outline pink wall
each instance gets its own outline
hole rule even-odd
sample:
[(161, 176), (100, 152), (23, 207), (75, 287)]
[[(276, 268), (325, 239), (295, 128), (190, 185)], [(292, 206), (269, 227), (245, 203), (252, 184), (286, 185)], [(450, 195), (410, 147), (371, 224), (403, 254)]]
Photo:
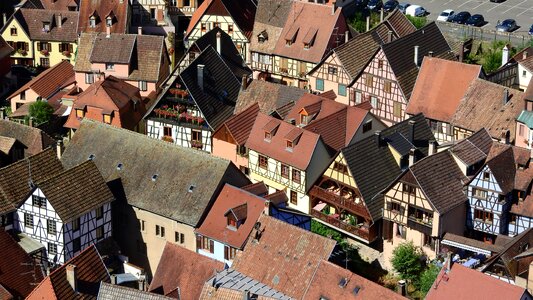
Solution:
[[(515, 141), (515, 145), (521, 147), (526, 148), (530, 148), (528, 144), (529, 140), (530, 133), (530, 129), (525, 125), (517, 122), (516, 125), (516, 131), (515, 129), (516, 134)], [(522, 127), (523, 133), (524, 134), (520, 135), (520, 127)]]
[(17, 103), (21, 103), (21, 104), (34, 102), (37, 101), (37, 97), (39, 97), (40, 96), (31, 89), (27, 89), (25, 92), (25, 100), (20, 99), (20, 94), (10, 99), (12, 112), (15, 112), (16, 110)]
[(248, 158), (241, 156), (237, 154), (237, 149), (235, 144), (229, 143), (219, 139), (213, 138), (213, 155), (230, 160), (239, 168), (242, 166), (247, 167), (248, 165)]

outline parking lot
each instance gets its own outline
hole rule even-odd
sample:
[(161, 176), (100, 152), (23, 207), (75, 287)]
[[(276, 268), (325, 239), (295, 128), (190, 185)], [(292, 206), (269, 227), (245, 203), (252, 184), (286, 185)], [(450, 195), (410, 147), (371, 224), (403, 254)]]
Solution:
[(427, 16), (431, 20), (435, 20), (442, 11), (446, 9), (452, 9), (457, 13), (461, 11), (467, 11), (473, 14), (482, 14), (487, 22), (482, 28), (494, 29), (498, 21), (510, 18), (515, 19), (520, 27), (513, 33), (520, 34), (526, 34), (533, 22), (533, 0), (507, 0), (501, 3), (494, 3), (487, 0), (414, 0), (412, 1), (405, 1), (411, 4), (416, 4), (422, 6), (431, 13)]

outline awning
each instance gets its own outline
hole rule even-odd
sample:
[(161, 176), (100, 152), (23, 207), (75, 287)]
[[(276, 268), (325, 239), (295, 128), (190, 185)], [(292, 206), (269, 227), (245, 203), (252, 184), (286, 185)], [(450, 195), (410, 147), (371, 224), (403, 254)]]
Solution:
[(452, 246), (458, 248), (470, 251), (472, 252), (484, 254), (489, 256), (491, 255), (491, 251), (484, 249), (478, 248), (473, 246), (467, 245), (460, 243), (444, 239), (441, 242), (441, 244), (446, 245)]
[(313, 207), (313, 209), (317, 211), (321, 211), (327, 204), (323, 202), (319, 202), (318, 204)]

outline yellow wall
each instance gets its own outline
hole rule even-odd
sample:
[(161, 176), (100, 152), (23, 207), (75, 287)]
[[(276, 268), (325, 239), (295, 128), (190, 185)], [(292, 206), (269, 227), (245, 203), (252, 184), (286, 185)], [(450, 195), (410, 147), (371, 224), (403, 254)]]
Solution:
[[(70, 57), (64, 56), (59, 50), (59, 45), (63, 42), (49, 42), (51, 45), (51, 50), (47, 56), (40, 53), (40, 51), (37, 51), (38, 47), (37, 45), (40, 41), (33, 41), (33, 48), (37, 50), (35, 50), (35, 65), (40, 65), (40, 58), (49, 58), (50, 63), (50, 67), (51, 67), (63, 61), (68, 59), (70, 63), (74, 65), (74, 60), (77, 47), (77, 44), (73, 42), (68, 43), (72, 45), (72, 51)], [(46, 43), (47, 41), (41, 41)]]
[[(4, 27), (4, 31), (1, 34), (5, 41), (15, 42), (25, 42), (29, 44), (29, 48), (26, 56), (19, 54), (15, 48), (15, 52), (10, 56), (15, 59), (20, 58), (33, 59), (33, 46), (28, 36), (23, 29), (17, 20), (11, 18), (11, 22), (8, 25)], [(17, 35), (12, 37), (11, 33), (11, 28), (17, 28)]]

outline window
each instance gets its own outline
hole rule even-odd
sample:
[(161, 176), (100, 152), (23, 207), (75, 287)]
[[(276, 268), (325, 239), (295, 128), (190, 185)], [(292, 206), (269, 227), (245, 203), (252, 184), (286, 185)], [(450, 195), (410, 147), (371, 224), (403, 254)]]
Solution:
[(423, 245), (430, 248), (433, 248), (435, 244), (433, 238), (432, 239), (431, 235), (423, 234)]
[(48, 58), (40, 58), (40, 64), (42, 67), (46, 67), (46, 68), (50, 67), (50, 59)]
[(152, 19), (156, 19), (156, 9), (154, 8), (150, 8), (150, 18)]
[(77, 252), (80, 251), (81, 247), (81, 241), (79, 237), (75, 239), (74, 239), (72, 243), (73, 245), (73, 252)]
[(511, 224), (515, 224), (516, 223), (517, 215), (511, 214), (510, 215), (510, 222)]
[(92, 73), (86, 73), (85, 76), (85, 82), (86, 84), (90, 84), (94, 83), (94, 74)]
[(17, 36), (17, 28), (13, 27), (11, 29), (10, 27), (10, 32), (11, 36)]
[(259, 167), (266, 169), (268, 166), (268, 158), (262, 155), (259, 155)]
[(40, 51), (44, 50), (49, 51), (53, 50), (50, 48), (52, 48), (50, 43), (44, 42), (38, 42), (37, 45), (37, 50)]
[(60, 43), (59, 46), (59, 52), (66, 52), (64, 51), (72, 52), (72, 45), (68, 43)]
[(204, 32), (206, 31), (206, 23), (201, 23), (201, 31)]
[(492, 224), (493, 220), (493, 213), (476, 209), (474, 209), (474, 218), (477, 220), (483, 221), (483, 222)]
[(24, 215), (24, 224), (26, 228), (33, 228), (33, 215), (26, 213)]
[(56, 255), (57, 253), (57, 244), (49, 242), (48, 243), (48, 254), (51, 255)]
[(487, 191), (478, 189), (477, 188), (473, 188), (472, 191), (472, 196), (482, 199), (486, 199), (487, 195)]
[(372, 120), (369, 120), (363, 124), (363, 133), (365, 133), (371, 130), (372, 130)]
[[(522, 75), (522, 77), (526, 77), (527, 75), (527, 71), (525, 70), (523, 70)], [(16, 33), (16, 30), (15, 31)]]
[(231, 218), (228, 214), (227, 221), (227, 226), (230, 227), (237, 228), (238, 226), (237, 222), (232, 216)]
[(227, 260), (233, 260), (237, 252), (237, 249), (229, 246), (225, 246), (224, 249), (224, 259)]
[(328, 66), (328, 74), (336, 75), (337, 73), (337, 69), (336, 67)]
[(402, 113), (402, 104), (400, 102), (396, 101), (394, 101), (393, 104), (393, 116), (399, 118), (401, 117)]
[(391, 93), (391, 87), (392, 85), (391, 81), (387, 80), (385, 80), (384, 83), (384, 88), (383, 88), (385, 92), (390, 93)]
[(102, 219), (103, 217), (104, 212), (104, 208), (105, 207), (101, 206), (97, 208), (96, 211), (96, 219)]
[(379, 69), (383, 69), (384, 61), (380, 59), (378, 61), (378, 67)]
[(524, 137), (524, 133), (525, 129), (524, 131), (524, 126), (523, 124), (519, 124), (519, 136), (520, 136)]
[(165, 228), (162, 226), (156, 225), (155, 228), (155, 232), (156, 236), (165, 237)]
[(107, 27), (111, 27), (112, 25), (112, 19), (111, 17), (107, 17), (106, 20), (106, 25)]
[(361, 103), (362, 101), (362, 93), (360, 91), (356, 91), (355, 94), (355, 103)]
[(247, 148), (243, 145), (239, 145), (238, 147), (237, 145), (237, 151), (238, 155), (242, 156), (246, 156), (247, 152)]
[(300, 124), (307, 125), (308, 123), (308, 116), (303, 114), (301, 114), (300, 117)]
[(366, 74), (366, 78), (365, 82), (366, 86), (371, 87), (373, 87), (373, 75), (369, 74)]
[(231, 34), (233, 33), (233, 25), (232, 24), (228, 24), (228, 34), (232, 35)]
[(80, 227), (80, 218), (77, 218), (72, 221), (72, 227), (73, 231), (78, 231)]
[(371, 105), (374, 109), (378, 109), (379, 102), (377, 97), (373, 96), (371, 96), (370, 99)]
[(114, 64), (112, 63), (105, 63), (105, 69), (108, 70), (114, 70)]
[(285, 73), (289, 72), (288, 71), (288, 59), (284, 58), (280, 58), (280, 72)]
[(180, 241), (180, 233), (179, 232), (175, 232), (175, 243), (181, 242)]
[(401, 207), (400, 203), (394, 202), (390, 202), (390, 210), (395, 212), (399, 212), (401, 211)]
[(165, 136), (170, 136), (171, 138), (172, 134), (172, 128), (170, 127), (163, 127), (164, 135)]
[(138, 85), (139, 89), (139, 90), (143, 91), (147, 91), (147, 82), (145, 81), (139, 81)]
[(96, 27), (96, 20), (95, 16), (91, 16), (89, 20), (89, 27), (94, 28)]
[(291, 189), (290, 194), (290, 203), (296, 205), (298, 204), (297, 193), (296, 191), (292, 191)]
[[(190, 4), (190, 0), (183, 0), (183, 3), (182, 3), (184, 7), (188, 7), (192, 4)], [(171, 0), (174, 1), (176, 0)]]
[(76, 109), (76, 114), (77, 118), (83, 118), (85, 113), (86, 112), (82, 109)]
[(408, 184), (403, 183), (402, 186), (402, 191), (405, 193), (411, 194), (415, 194), (416, 190), (416, 188), (415, 187)]
[(57, 232), (56, 226), (56, 222), (52, 220), (47, 220), (47, 233), (53, 235), (55, 235)]
[(111, 124), (112, 120), (112, 116), (109, 114), (105, 114), (104, 113), (103, 118), (104, 123), (109, 124)]
[(339, 162), (334, 162), (333, 169), (338, 172), (345, 174), (347, 174), (348, 173), (347, 168), (347, 166)]
[(191, 131), (192, 135), (192, 141), (201, 142), (202, 140), (202, 132), (198, 130), (193, 130)]
[(341, 96), (345, 96), (347, 95), (346, 86), (347, 85), (342, 84), (338, 84), (338, 94)]
[(289, 178), (289, 174), (290, 170), (289, 166), (282, 164), (281, 165), (281, 175), (283, 178), (287, 178), (287, 179)]
[(406, 231), (403, 225), (399, 225), (398, 223), (397, 228), (396, 236), (397, 234), (397, 236), (402, 238), (405, 239), (406, 237)]
[(47, 33), (48, 32), (50, 31), (50, 22), (43, 22), (43, 26), (42, 31)]
[(490, 173), (488, 172), (483, 172), (483, 179), (486, 180), (490, 180)]
[(292, 172), (292, 181), (296, 183), (300, 183), (301, 181), (301, 172), (298, 170), (293, 169)]
[(197, 235), (196, 237), (197, 239), (197, 249), (201, 249), (211, 252), (209, 253), (214, 253), (214, 241), (209, 239), (209, 238)]
[(182, 244), (186, 243), (185, 242), (184, 234), (182, 233), (180, 233), (180, 243)]
[(143, 231), (144, 233), (145, 229), (145, 221), (140, 219), (139, 220), (139, 226), (142, 232)]
[(286, 142), (286, 150), (291, 151), (292, 153), (293, 147), (293, 142), (288, 140)]
[(32, 195), (32, 205), (37, 207), (46, 208), (46, 198), (37, 196), (36, 195)]
[(99, 240), (103, 238), (104, 236), (104, 231), (103, 226), (100, 226), (96, 228), (96, 239)]
[(213, 28), (220, 27), (220, 22), (213, 22)]
[(316, 89), (320, 91), (323, 91), (324, 89), (324, 80), (319, 78), (317, 78), (316, 81)]

